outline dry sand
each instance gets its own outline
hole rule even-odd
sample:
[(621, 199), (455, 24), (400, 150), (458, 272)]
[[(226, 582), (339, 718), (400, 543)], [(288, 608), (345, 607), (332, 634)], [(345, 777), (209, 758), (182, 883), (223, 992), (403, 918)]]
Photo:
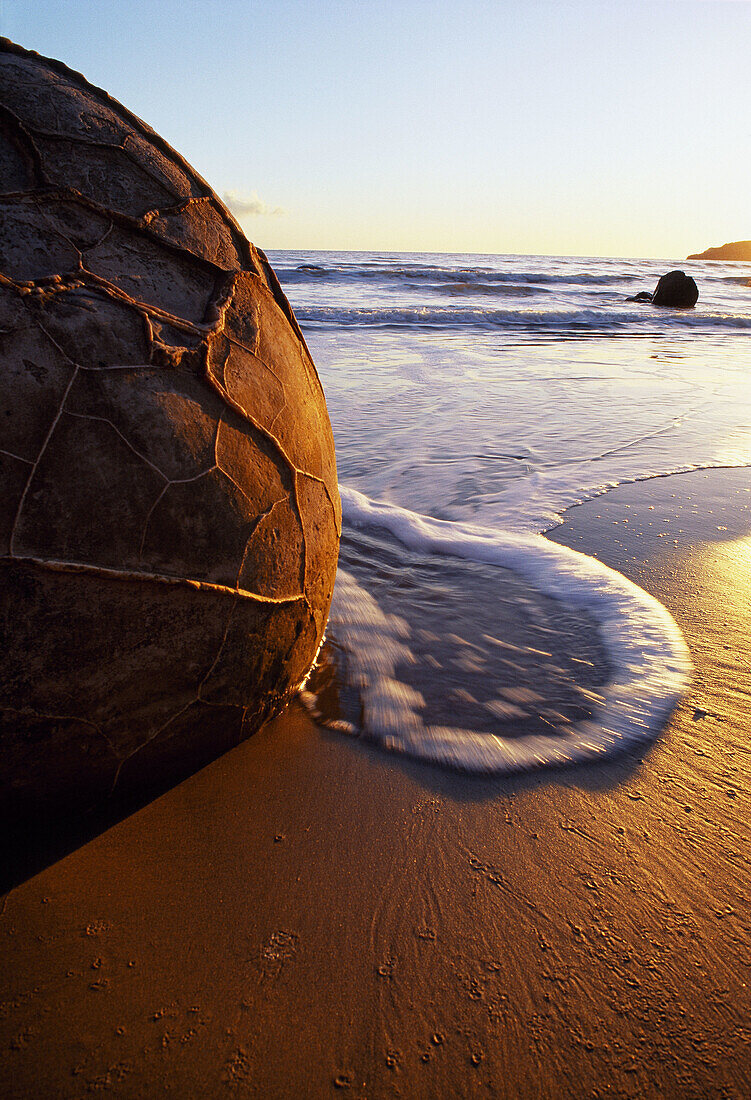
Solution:
[(652, 749), (613, 764), (496, 781), (474, 780), (394, 757), (314, 727), (297, 705), (251, 740), (8, 894), (1, 920), (0, 1093), (5, 1097), (82, 1097), (101, 1090), (122, 1097), (503, 1097), (747, 1097), (751, 1091), (751, 846), (749, 842), (751, 554), (751, 472), (732, 470), (674, 476), (626, 487), (570, 512), (555, 539), (601, 557), (664, 601), (684, 630), (696, 667), (692, 689)]

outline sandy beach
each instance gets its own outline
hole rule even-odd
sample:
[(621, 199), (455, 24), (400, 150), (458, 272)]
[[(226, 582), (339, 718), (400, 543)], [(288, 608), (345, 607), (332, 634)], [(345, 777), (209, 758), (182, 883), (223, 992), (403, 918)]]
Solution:
[(751, 535), (751, 475), (746, 468), (676, 475), (625, 486), (572, 511), (552, 538), (615, 567), (664, 602), (684, 632), (695, 667), (692, 688), (651, 749), (613, 763), (497, 780), (478, 780), (418, 764), (317, 728), (298, 705), (193, 777), (12, 890), (4, 900), (0, 922), (3, 952), (0, 1028), (0, 1092), (7, 1097), (80, 1097), (102, 1091), (121, 1097), (483, 1097), (746, 1097), (751, 1089), (751, 858), (749, 854)]

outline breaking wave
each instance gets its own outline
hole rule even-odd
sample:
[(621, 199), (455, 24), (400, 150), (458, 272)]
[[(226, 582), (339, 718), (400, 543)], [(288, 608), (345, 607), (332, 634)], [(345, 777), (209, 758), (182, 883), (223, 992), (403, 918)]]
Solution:
[(514, 309), (497, 309), (478, 307), (457, 308), (428, 306), (421, 308), (349, 308), (337, 306), (298, 307), (295, 314), (303, 325), (320, 325), (427, 328), (462, 328), (564, 331), (568, 330), (614, 332), (621, 330), (635, 333), (671, 330), (697, 330), (712, 332), (751, 330), (751, 318), (714, 312), (659, 310), (635, 302), (620, 309), (531, 310), (521, 307)]
[(318, 280), (347, 282), (362, 280), (405, 281), (432, 284), (463, 282), (469, 285), (487, 283), (495, 284), (512, 283), (539, 285), (606, 286), (632, 282), (639, 277), (635, 274), (618, 273), (608, 274), (586, 272), (572, 273), (555, 273), (540, 271), (498, 271), (488, 267), (445, 266), (424, 264), (371, 263), (334, 264), (330, 265), (305, 263), (279, 271), (284, 283), (289, 284)]

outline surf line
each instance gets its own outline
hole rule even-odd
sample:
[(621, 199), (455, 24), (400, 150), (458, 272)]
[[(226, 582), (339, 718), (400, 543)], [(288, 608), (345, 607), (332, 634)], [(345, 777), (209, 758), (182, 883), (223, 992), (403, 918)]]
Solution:
[(347, 675), (362, 694), (363, 736), (386, 749), (468, 773), (503, 774), (605, 759), (654, 738), (688, 687), (692, 668), (687, 646), (674, 619), (660, 602), (623, 576), (589, 556), (536, 536), (432, 519), (393, 505), (377, 502), (352, 489), (340, 485), (344, 520), (353, 527), (384, 530), (408, 549), (501, 566), (516, 573), (543, 594), (594, 616), (611, 669), (611, 679), (599, 689), (601, 697), (590, 719), (550, 735), (504, 736), (494, 733), (423, 724), (415, 709), (420, 700), (410, 688), (396, 679), (395, 666), (404, 648), (393, 616), (384, 615), (374, 600), (349, 573), (339, 570), (329, 624), (336, 642), (346, 653)]

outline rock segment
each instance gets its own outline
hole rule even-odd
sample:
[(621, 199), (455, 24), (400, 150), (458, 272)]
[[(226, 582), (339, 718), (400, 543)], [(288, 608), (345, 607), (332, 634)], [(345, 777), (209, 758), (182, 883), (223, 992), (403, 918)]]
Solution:
[(333, 588), (341, 521), (332, 435), (320, 382), (294, 316), (263, 253), (250, 244), (210, 187), (149, 127), (67, 67), (0, 41), (0, 331), (3, 499), (0, 514), (2, 620), (6, 647), (0, 696), (2, 752), (0, 795), (9, 806), (94, 803), (114, 788), (184, 775), (254, 730), (281, 707), (306, 674), (321, 640)]

